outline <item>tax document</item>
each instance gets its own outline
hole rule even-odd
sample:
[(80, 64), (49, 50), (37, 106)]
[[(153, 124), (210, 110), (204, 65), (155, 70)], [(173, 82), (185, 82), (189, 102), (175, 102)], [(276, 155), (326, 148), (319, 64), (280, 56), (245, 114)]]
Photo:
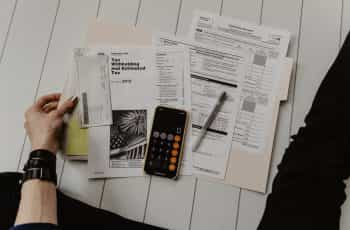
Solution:
[[(115, 177), (144, 176), (143, 166), (149, 134), (152, 122), (155, 107), (160, 104), (185, 109), (190, 108), (190, 89), (184, 86), (189, 84), (189, 74), (186, 74), (186, 65), (184, 61), (188, 60), (188, 53), (185, 49), (153, 48), (139, 47), (141, 48), (113, 48), (101, 49), (95, 52), (102, 53), (108, 57), (111, 93), (113, 123), (109, 128), (99, 127), (94, 127), (89, 130), (89, 164), (90, 178)], [(192, 174), (192, 164), (184, 161), (182, 173), (188, 175)], [(190, 151), (187, 155), (192, 156)]]
[(223, 179), (225, 177), (226, 169), (231, 147), (234, 124), (237, 115), (243, 75), (245, 71), (247, 59), (245, 53), (237, 51), (230, 51), (228, 52), (210, 48), (205, 45), (201, 45), (174, 37), (174, 36), (160, 34), (153, 37), (154, 44), (160, 46), (176, 46), (188, 48), (190, 53), (190, 69), (192, 97), (192, 141), (197, 138), (204, 123), (220, 94), (224, 91), (228, 94), (227, 98), (207, 132), (199, 148), (193, 153), (193, 172), (197, 174)]
[(278, 30), (239, 21), (228, 17), (224, 17), (196, 10), (189, 34), (189, 40), (219, 48), (224, 48), (232, 50), (241, 50), (248, 53), (249, 68), (245, 74), (242, 87), (242, 94), (240, 95), (239, 110), (233, 136), (233, 144), (243, 150), (253, 153), (261, 154), (265, 148), (265, 139), (268, 134), (273, 121), (272, 120), (275, 101), (279, 95), (279, 87), (281, 79), (278, 75), (281, 64), (281, 60), (286, 56), (290, 39), (290, 33), (286, 31)]
[(104, 55), (92, 54), (87, 53), (85, 49), (74, 49), (74, 59), (79, 86), (79, 95), (81, 102), (79, 105), (81, 121), (81, 127), (85, 128), (94, 126), (111, 125), (112, 123), (112, 119), (110, 95), (110, 90), (108, 70), (108, 57)]

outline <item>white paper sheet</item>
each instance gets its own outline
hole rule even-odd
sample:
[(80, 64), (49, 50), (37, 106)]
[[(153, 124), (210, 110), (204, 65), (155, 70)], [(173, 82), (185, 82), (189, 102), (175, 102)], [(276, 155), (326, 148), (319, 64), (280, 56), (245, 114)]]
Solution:
[[(109, 57), (110, 63), (111, 96), (112, 100), (113, 120), (113, 124), (110, 129), (92, 128), (89, 133), (89, 144), (97, 146), (90, 146), (89, 161), (90, 178), (140, 176), (144, 175), (143, 168), (143, 163), (146, 151), (146, 145), (151, 127), (151, 123), (156, 105), (161, 104), (186, 109), (190, 108), (190, 89), (184, 86), (189, 84), (189, 76), (185, 61), (188, 57), (188, 51), (181, 49), (167, 49), (139, 47), (140, 48), (119, 48), (99, 49), (98, 52), (102, 52)], [(182, 170), (182, 174), (190, 175), (192, 172), (191, 168), (192, 164), (188, 162), (191, 157), (191, 152), (187, 152), (185, 156)]]
[(232, 18), (215, 15), (206, 12), (196, 11), (194, 16), (189, 35), (190, 40), (220, 48), (227, 48), (233, 50), (243, 50), (249, 54), (249, 67), (245, 75), (240, 105), (240, 109), (234, 131), (233, 140), (233, 144), (246, 151), (259, 154), (263, 153), (265, 146), (265, 138), (269, 131), (273, 121), (272, 120), (275, 101), (279, 99), (279, 84), (281, 80), (279, 76), (281, 63), (287, 52), (290, 39), (289, 32), (256, 25), (232, 19)]
[(174, 46), (187, 47), (190, 52), (190, 67), (192, 95), (192, 139), (196, 139), (199, 133), (200, 129), (219, 96), (222, 91), (226, 91), (228, 98), (223, 105), (214, 121), (210, 127), (197, 151), (193, 153), (193, 167), (194, 173), (222, 179), (225, 177), (227, 163), (231, 147), (234, 123), (237, 115), (242, 81), (246, 66), (247, 59), (245, 53), (237, 51), (227, 52), (220, 49), (212, 49), (205, 45), (201, 45), (168, 35), (161, 34), (154, 36), (154, 44), (161, 46)]
[[(189, 51), (186, 47), (180, 48), (169, 48), (163, 47), (157, 49), (155, 61), (157, 76), (156, 82), (157, 90), (156, 100), (158, 105), (163, 105), (188, 111), (188, 123), (191, 124), (192, 118), (190, 111), (191, 109), (191, 83), (189, 62), (190, 63)], [(183, 157), (180, 170), (180, 175), (192, 175), (193, 172), (192, 167), (192, 159), (191, 140), (192, 126), (188, 125), (183, 150)]]

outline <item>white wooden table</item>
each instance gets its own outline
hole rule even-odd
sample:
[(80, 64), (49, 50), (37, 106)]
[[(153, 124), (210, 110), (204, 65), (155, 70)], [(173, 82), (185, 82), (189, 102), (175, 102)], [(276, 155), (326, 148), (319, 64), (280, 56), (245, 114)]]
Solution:
[[(282, 104), (276, 136), (270, 178), (275, 175), (277, 166), (292, 134), (303, 124), (303, 119), (311, 104), (312, 99), (324, 75), (335, 57), (350, 26), (350, 0), (157, 0), (0, 0), (0, 151), (0, 171), (15, 171), (20, 169), (27, 158), (30, 148), (23, 129), (23, 113), (36, 97), (51, 92), (61, 90), (66, 76), (66, 64), (67, 57), (72, 48), (82, 46), (89, 19), (98, 17), (111, 22), (122, 23), (183, 35), (186, 33), (192, 17), (192, 11), (197, 8), (254, 22), (287, 29), (292, 32), (293, 36), (289, 54), (297, 60), (297, 66), (290, 89), (290, 97), (288, 102)], [(110, 210), (131, 219), (173, 229), (228, 229), (247, 230), (256, 229), (264, 208), (266, 196), (231, 186), (199, 180), (193, 177), (184, 177), (176, 183), (154, 177), (87, 181), (87, 163), (70, 162), (60, 159), (58, 165), (61, 189), (70, 195), (95, 206)], [(350, 200), (343, 207), (342, 229), (350, 229)], [(273, 180), (269, 180), (269, 190)]]

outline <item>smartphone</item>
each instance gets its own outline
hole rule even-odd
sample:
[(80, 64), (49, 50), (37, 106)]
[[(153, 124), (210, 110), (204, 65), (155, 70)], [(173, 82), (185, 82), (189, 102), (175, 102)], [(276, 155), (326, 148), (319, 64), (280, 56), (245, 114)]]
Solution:
[(155, 175), (173, 179), (177, 179), (180, 169), (182, 158), (187, 121), (187, 111), (162, 106), (158, 106), (155, 111), (152, 127), (148, 144), (146, 157), (144, 169), (147, 174)]

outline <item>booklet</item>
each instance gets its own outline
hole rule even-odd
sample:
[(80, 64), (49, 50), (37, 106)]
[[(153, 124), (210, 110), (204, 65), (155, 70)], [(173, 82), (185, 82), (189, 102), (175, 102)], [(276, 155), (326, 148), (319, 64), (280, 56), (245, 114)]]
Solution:
[[(136, 48), (117, 47), (113, 48), (93, 48), (94, 52), (108, 56), (109, 62), (109, 70), (111, 93), (112, 115), (112, 125), (109, 127), (94, 127), (89, 129), (89, 170), (90, 178), (144, 176), (143, 165), (146, 152), (147, 142), (153, 117), (154, 110), (157, 105), (164, 105), (187, 110), (191, 109), (190, 88), (188, 68), (189, 59), (187, 50), (182, 48), (160, 48), (142, 47)], [(185, 148), (184, 157), (181, 171), (182, 175), (192, 175), (191, 151), (189, 147)]]

